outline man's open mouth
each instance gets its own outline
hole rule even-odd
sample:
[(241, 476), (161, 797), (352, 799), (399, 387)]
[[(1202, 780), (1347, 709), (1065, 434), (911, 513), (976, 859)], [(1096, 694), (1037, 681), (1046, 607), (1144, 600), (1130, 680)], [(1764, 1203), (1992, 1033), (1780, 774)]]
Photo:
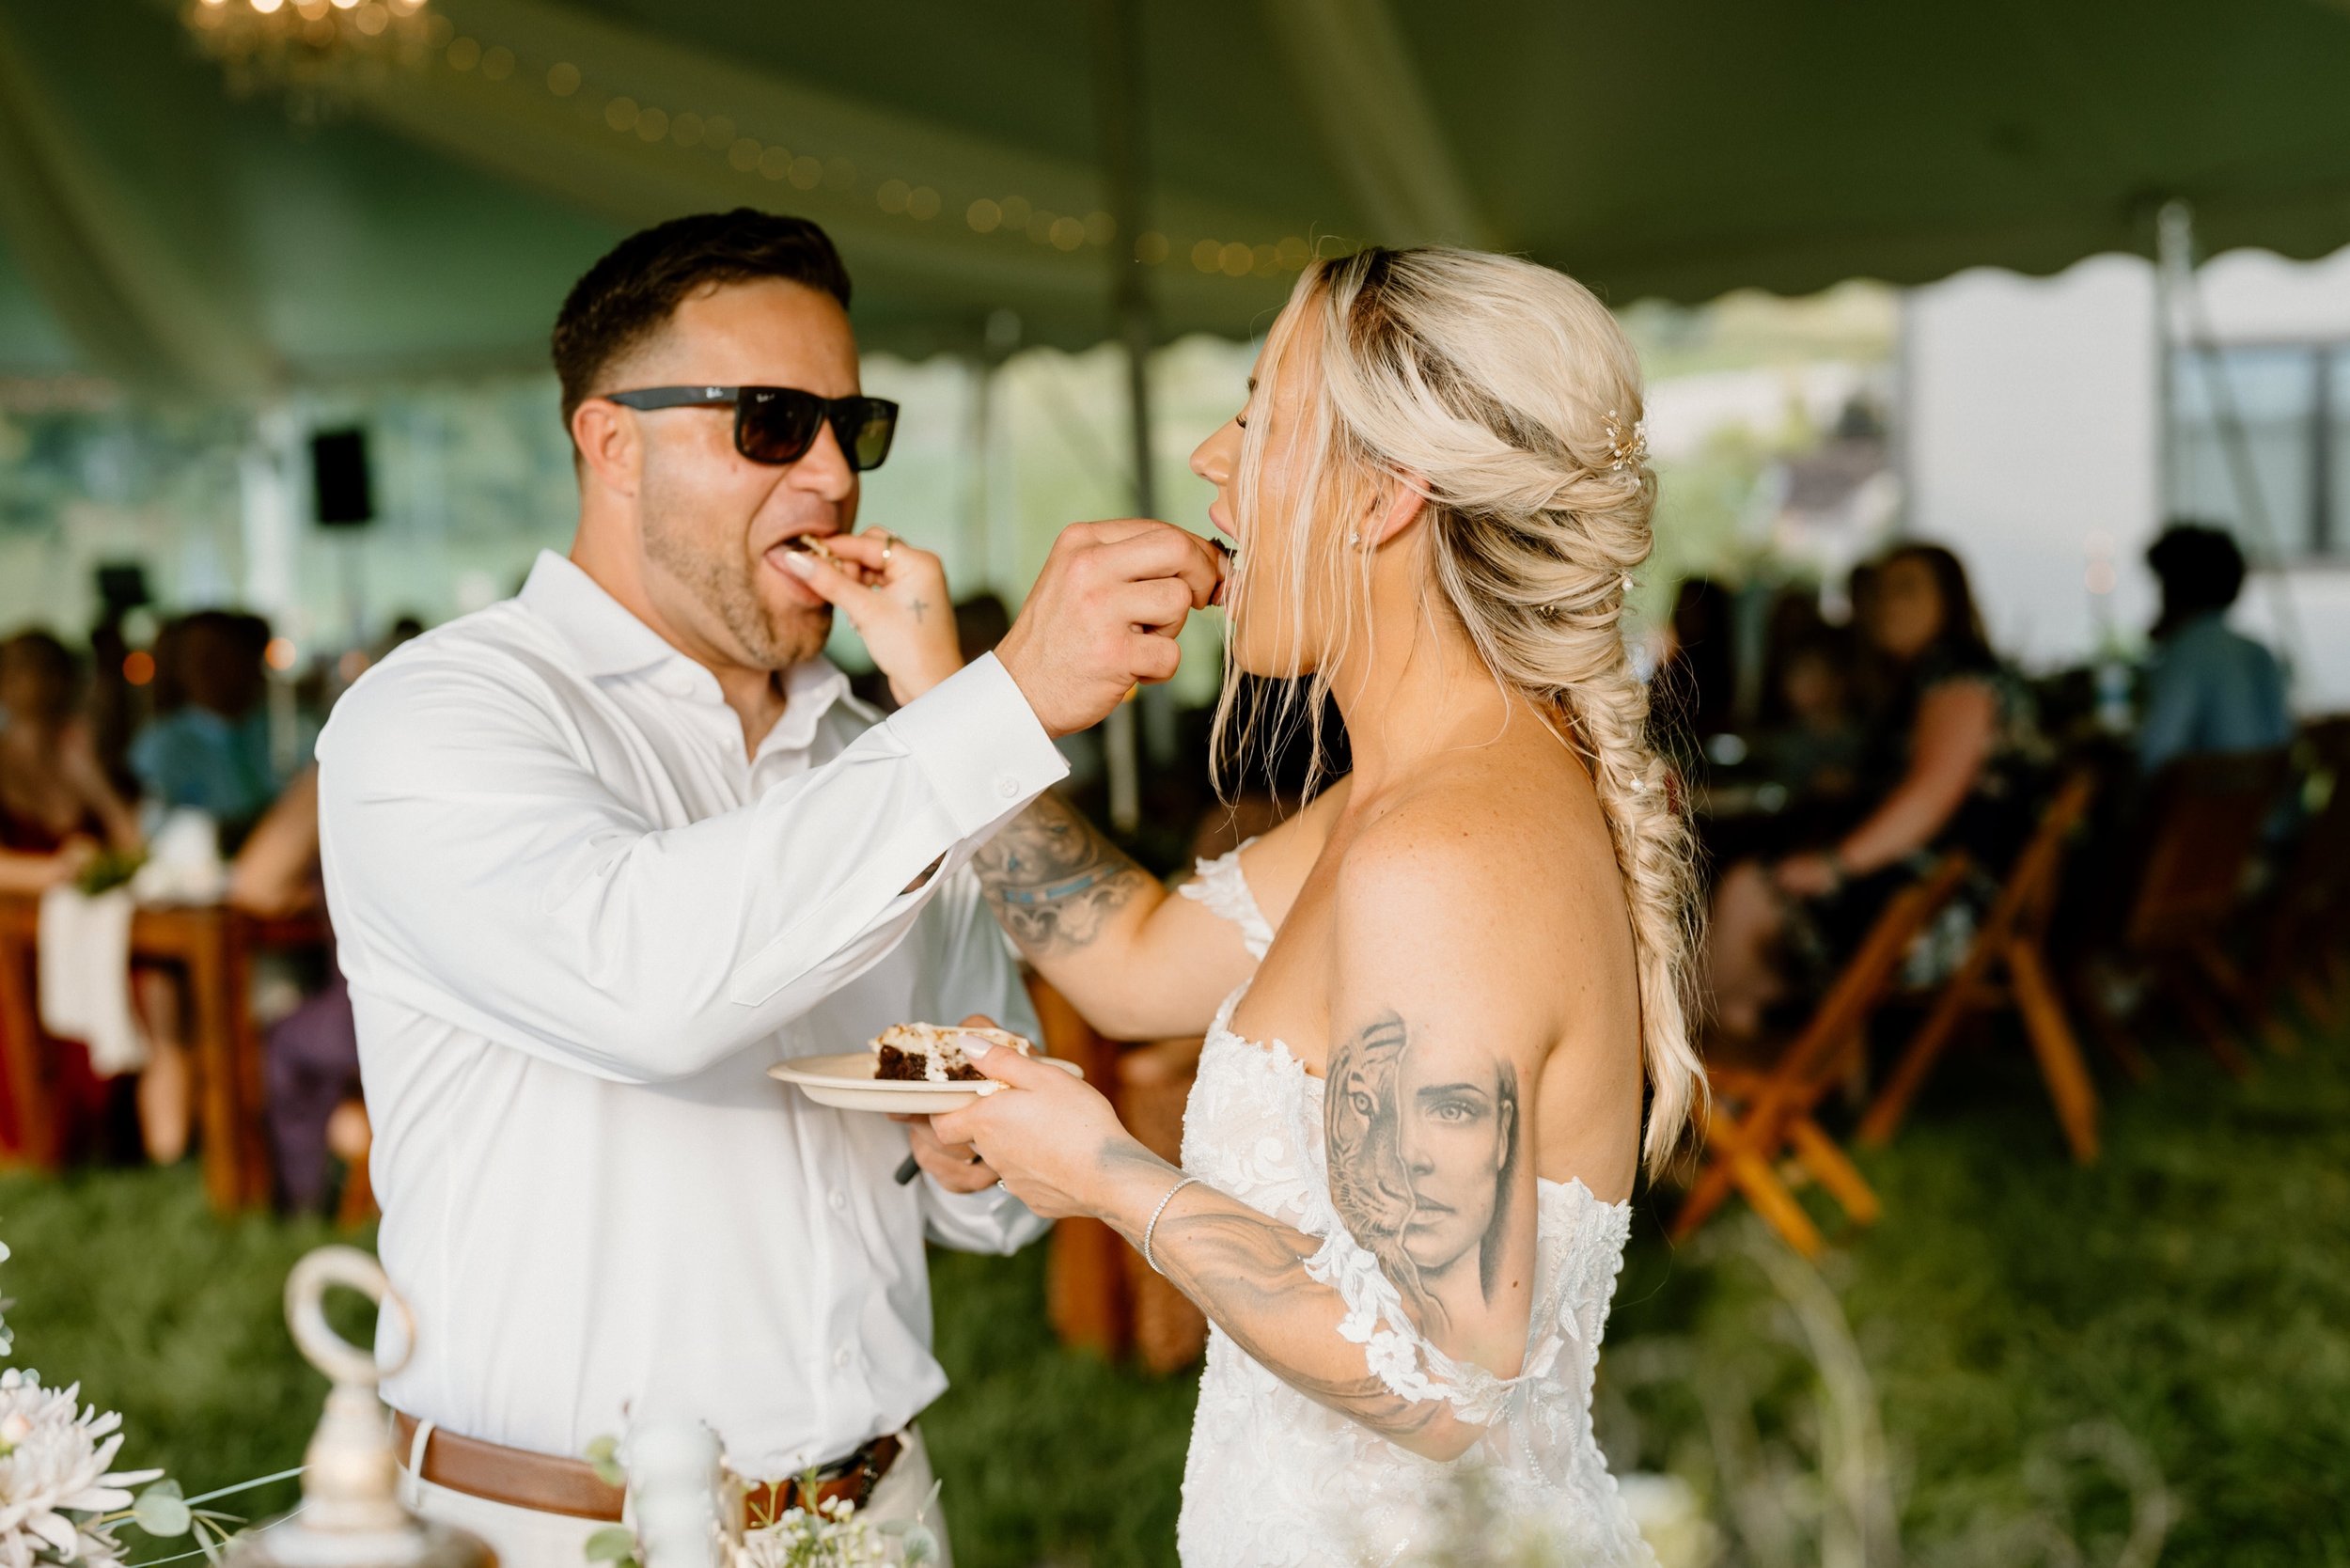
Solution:
[(844, 567), (846, 563), (817, 536), (806, 534), (784, 537), (776, 548), (810, 555), (837, 568)]

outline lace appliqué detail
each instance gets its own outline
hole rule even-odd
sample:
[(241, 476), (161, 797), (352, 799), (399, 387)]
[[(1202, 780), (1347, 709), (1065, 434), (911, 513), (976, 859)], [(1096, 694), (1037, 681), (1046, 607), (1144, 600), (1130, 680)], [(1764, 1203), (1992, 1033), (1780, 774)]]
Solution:
[(1240, 865), (1240, 854), (1255, 841), (1253, 838), (1227, 855), (1198, 863), (1196, 880), (1180, 885), (1179, 894), (1203, 904), (1213, 913), (1237, 925), (1249, 955), (1261, 961), (1272, 943), (1274, 933), (1256, 902)]

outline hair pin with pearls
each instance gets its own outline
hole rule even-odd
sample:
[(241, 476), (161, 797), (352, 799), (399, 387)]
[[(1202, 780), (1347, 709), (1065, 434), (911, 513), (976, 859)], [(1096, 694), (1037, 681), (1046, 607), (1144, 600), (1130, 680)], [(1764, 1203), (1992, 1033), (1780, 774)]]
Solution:
[(1649, 451), (1645, 419), (1626, 428), (1617, 411), (1612, 409), (1607, 412), (1605, 424), (1611, 459), (1610, 470), (1617, 471), (1644, 463)]

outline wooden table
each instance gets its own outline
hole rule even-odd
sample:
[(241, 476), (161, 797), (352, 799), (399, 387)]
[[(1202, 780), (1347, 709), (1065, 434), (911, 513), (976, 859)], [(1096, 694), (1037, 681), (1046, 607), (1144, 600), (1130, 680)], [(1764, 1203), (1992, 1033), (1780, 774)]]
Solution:
[[(273, 1171), (264, 1120), (263, 1043), (250, 1006), (251, 957), (265, 948), (321, 948), (327, 940), (326, 923), (320, 915), (264, 920), (224, 905), (141, 907), (133, 919), (132, 947), (134, 962), (169, 964), (184, 974), (203, 1172), (209, 1199), (222, 1214), (268, 1205), (272, 1197)], [(62, 1135), (53, 1090), (54, 1071), (35, 996), (39, 900), (0, 896), (0, 1062), (18, 1109), (22, 1144), (16, 1161), (39, 1168), (55, 1168), (63, 1158)]]

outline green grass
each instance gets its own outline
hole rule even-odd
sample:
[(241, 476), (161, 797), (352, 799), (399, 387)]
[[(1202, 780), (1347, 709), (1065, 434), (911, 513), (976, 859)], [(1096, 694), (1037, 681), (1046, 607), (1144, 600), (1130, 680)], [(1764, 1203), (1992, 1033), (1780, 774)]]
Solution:
[[(2246, 1086), (2176, 1053), (2152, 1086), (2108, 1090), (2106, 1159), (2086, 1171), (2068, 1163), (2019, 1051), (1953, 1058), (1896, 1146), (1863, 1162), (1886, 1202), (1887, 1219), (1841, 1248), (1824, 1270), (1860, 1348), (1887, 1435), (1904, 1549), (1916, 1563), (2068, 1561), (2045, 1538), (2062, 1534), (2096, 1563), (2111, 1561), (2128, 1517), (2128, 1489), (2092, 1462), (2062, 1457), (2083, 1423), (2105, 1423), (2154, 1465), (2175, 1515), (2161, 1561), (2189, 1565), (2350, 1564), (2350, 1052), (2328, 1046), (2265, 1061)], [(82, 1381), (86, 1398), (126, 1415), (130, 1463), (166, 1465), (195, 1492), (297, 1463), (323, 1386), (292, 1356), (277, 1309), (284, 1272), (324, 1228), (213, 1219), (190, 1171), (0, 1178), (0, 1232), (17, 1254), (0, 1272), (22, 1364)], [(955, 1386), (925, 1419), (964, 1568), (1168, 1564), (1192, 1395), (1191, 1379), (1154, 1380), (1055, 1346), (1043, 1319), (1042, 1249), (1010, 1262), (942, 1255), (934, 1263), (940, 1350)], [(1789, 1349), (1789, 1308), (1754, 1262), (1742, 1215), (1676, 1253), (1644, 1209), (1607, 1341), (1618, 1365), (1679, 1368), (1663, 1381), (1602, 1371), (1604, 1431), (1622, 1459), (1675, 1469), (1723, 1502), (1732, 1486), (1704, 1409), (1737, 1405), (1778, 1463), (1812, 1466), (1821, 1444), (1809, 1360)], [(1732, 1530), (1738, 1560), (1769, 1562), (1769, 1542)], [(282, 1485), (239, 1505), (257, 1515), (287, 1505)]]

